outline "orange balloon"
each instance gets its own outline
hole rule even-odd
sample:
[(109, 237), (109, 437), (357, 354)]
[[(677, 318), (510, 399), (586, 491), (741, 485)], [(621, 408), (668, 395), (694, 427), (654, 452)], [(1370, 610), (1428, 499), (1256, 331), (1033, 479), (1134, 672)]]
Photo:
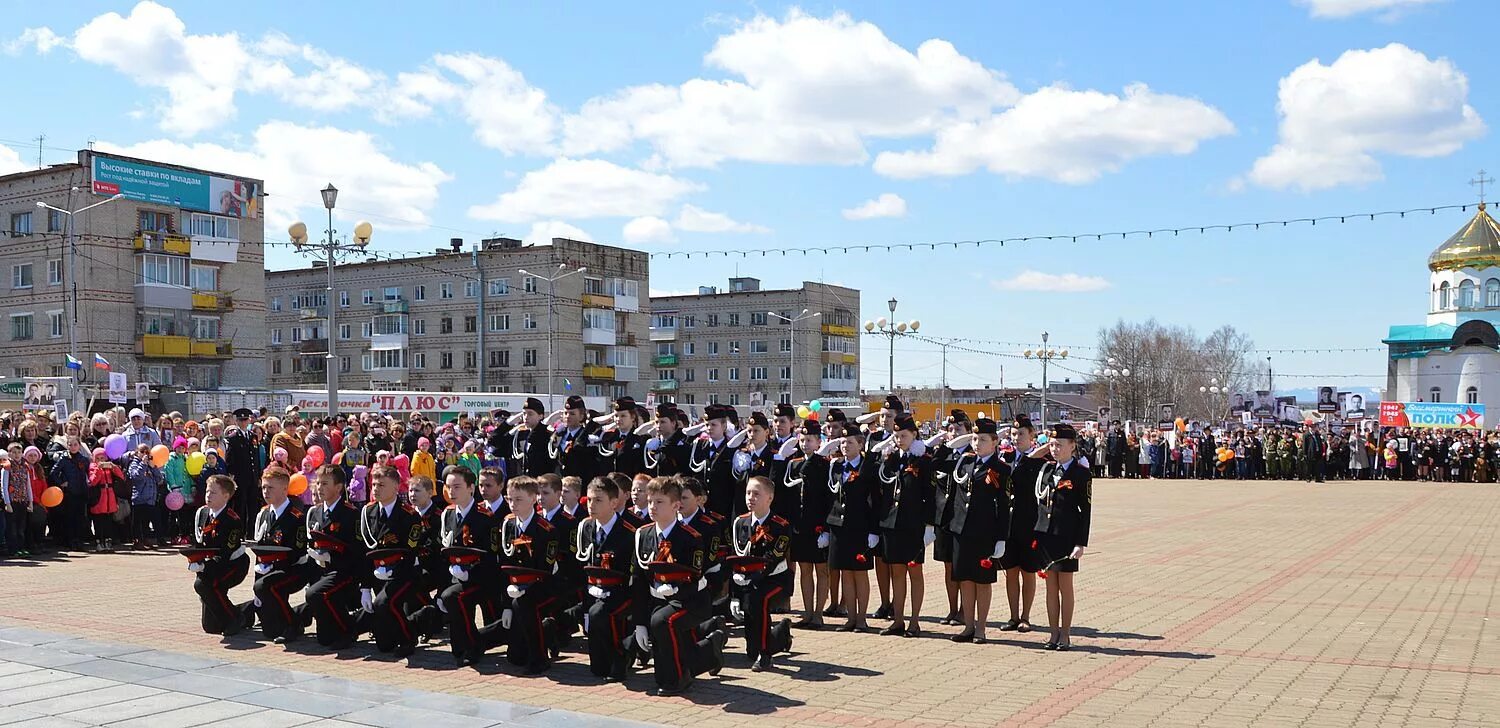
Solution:
[(58, 486), (49, 486), (43, 493), (40, 499), (41, 504), (47, 508), (52, 508), (61, 504), (64, 496), (63, 491)]
[(301, 496), (306, 490), (308, 486), (308, 482), (306, 476), (302, 473), (298, 472), (293, 474), (290, 479), (287, 493), (291, 496)]

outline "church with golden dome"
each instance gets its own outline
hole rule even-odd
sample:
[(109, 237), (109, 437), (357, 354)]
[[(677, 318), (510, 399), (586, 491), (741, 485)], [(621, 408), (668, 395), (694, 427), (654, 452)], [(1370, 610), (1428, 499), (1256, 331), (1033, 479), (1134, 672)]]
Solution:
[(1389, 347), (1388, 380), (1385, 400), (1488, 404), (1500, 407), (1500, 274), (1500, 225), (1487, 211), (1487, 205), (1481, 202), (1474, 217), (1431, 253), (1428, 260), (1430, 275), (1429, 311), (1424, 325), (1392, 325), (1384, 342)]

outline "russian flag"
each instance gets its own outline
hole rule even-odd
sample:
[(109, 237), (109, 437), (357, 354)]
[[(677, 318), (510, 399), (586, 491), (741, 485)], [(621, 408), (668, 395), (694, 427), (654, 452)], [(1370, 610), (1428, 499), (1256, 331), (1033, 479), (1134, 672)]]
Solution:
[(82, 368), (82, 362), (71, 355), (66, 355), (66, 367), (70, 369), (79, 370)]
[(102, 369), (106, 370), (110, 369), (110, 364), (103, 356), (96, 353), (94, 359), (94, 367), (97, 369)]

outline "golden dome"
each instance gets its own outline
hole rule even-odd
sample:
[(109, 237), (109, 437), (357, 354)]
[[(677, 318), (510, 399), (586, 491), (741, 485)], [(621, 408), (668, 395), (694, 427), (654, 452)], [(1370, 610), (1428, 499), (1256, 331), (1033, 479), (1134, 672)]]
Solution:
[(1429, 255), (1429, 269), (1433, 271), (1496, 267), (1500, 267), (1500, 224), (1485, 211), (1486, 205), (1481, 203), (1475, 216), (1462, 228)]

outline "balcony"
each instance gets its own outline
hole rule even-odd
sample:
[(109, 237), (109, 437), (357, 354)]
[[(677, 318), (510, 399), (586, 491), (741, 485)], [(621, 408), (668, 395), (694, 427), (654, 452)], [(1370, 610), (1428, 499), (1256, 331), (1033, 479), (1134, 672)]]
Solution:
[(673, 367), (678, 365), (678, 356), (674, 354), (670, 355), (659, 355), (654, 358), (654, 366), (661, 367)]
[(233, 310), (233, 301), (231, 293), (220, 291), (193, 291), (192, 296), (192, 308), (196, 310), (221, 312)]
[(616, 344), (616, 333), (614, 329), (582, 328), (582, 343), (588, 345), (597, 345), (612, 346)]
[(582, 371), (583, 377), (587, 379), (596, 379), (613, 380), (615, 376), (615, 371), (614, 367), (598, 364), (584, 364)]
[(663, 341), (675, 341), (677, 337), (677, 330), (674, 326), (673, 328), (650, 328), (650, 341), (656, 342)]
[(387, 300), (377, 301), (372, 304), (378, 314), (409, 314), (409, 302), (403, 299), (397, 300)]
[(163, 253), (185, 255), (191, 255), (192, 249), (191, 238), (184, 235), (152, 231), (147, 231), (136, 236), (134, 240), (134, 249), (139, 252)]
[(679, 384), (677, 380), (659, 380), (652, 382), (651, 392), (673, 392), (677, 391)]
[(229, 340), (207, 339), (196, 339), (185, 336), (154, 335), (150, 334), (140, 336), (138, 343), (139, 355), (144, 358), (228, 358), (233, 356), (232, 344)]
[(314, 339), (305, 339), (298, 343), (298, 350), (299, 354), (307, 355), (312, 354), (324, 354), (328, 353), (328, 339), (324, 338), (316, 338)]
[(582, 305), (586, 308), (593, 308), (612, 309), (615, 305), (615, 300), (613, 296), (595, 293), (585, 293), (582, 297)]
[(849, 326), (824, 323), (821, 328), (823, 334), (838, 336), (853, 337), (857, 335), (857, 329), (853, 326)]
[(857, 388), (857, 380), (853, 379), (837, 379), (823, 378), (820, 385), (822, 391), (829, 392), (854, 392)]

